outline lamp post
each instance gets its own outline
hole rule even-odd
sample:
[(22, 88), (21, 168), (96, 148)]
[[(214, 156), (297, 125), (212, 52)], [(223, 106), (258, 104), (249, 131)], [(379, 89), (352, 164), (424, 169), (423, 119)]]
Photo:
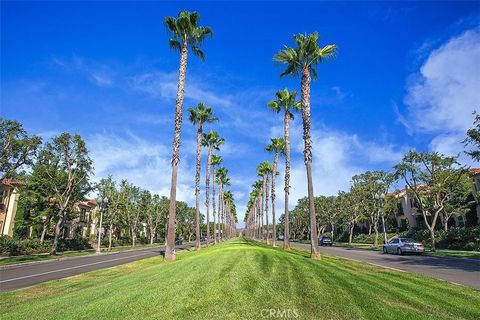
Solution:
[(100, 249), (101, 243), (102, 224), (103, 216), (103, 212), (107, 209), (108, 205), (108, 199), (106, 196), (105, 198), (102, 202), (100, 209), (100, 217), (98, 235), (98, 242), (96, 250), (96, 253), (101, 253), (101, 247)]

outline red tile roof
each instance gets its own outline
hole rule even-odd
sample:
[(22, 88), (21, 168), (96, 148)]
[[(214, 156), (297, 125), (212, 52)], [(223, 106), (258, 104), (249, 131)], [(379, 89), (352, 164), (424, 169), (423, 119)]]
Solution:
[(0, 180), (1, 184), (11, 186), (17, 186), (23, 184), (23, 182), (21, 180), (9, 178), (5, 178), (5, 179)]
[(480, 168), (469, 168), (469, 170), (468, 170), (470, 175), (473, 176), (480, 174)]

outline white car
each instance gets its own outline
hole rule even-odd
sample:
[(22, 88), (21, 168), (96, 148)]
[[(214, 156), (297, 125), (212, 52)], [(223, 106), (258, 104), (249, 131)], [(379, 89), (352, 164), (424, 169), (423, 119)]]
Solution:
[(388, 253), (398, 254), (401, 255), (407, 253), (413, 253), (421, 255), (426, 251), (422, 243), (416, 241), (410, 238), (395, 238), (390, 240), (387, 244), (383, 246), (383, 253), (387, 254)]

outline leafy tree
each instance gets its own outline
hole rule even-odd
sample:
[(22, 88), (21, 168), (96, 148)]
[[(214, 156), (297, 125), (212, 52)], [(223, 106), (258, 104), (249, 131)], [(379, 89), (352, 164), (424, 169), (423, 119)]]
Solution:
[(320, 259), (320, 253), (318, 247), (316, 223), (316, 218), (314, 202), (314, 197), (312, 171), (311, 165), (312, 161), (312, 155), (311, 148), (312, 144), (311, 137), (310, 102), (310, 91), (311, 75), (315, 81), (317, 78), (316, 66), (328, 58), (334, 56), (337, 50), (337, 45), (328, 45), (322, 48), (318, 44), (318, 33), (317, 32), (307, 35), (298, 34), (293, 36), (296, 46), (295, 48), (291, 47), (286, 47), (275, 55), (274, 60), (283, 63), (287, 65), (286, 69), (281, 73), (281, 76), (289, 75), (293, 77), (297, 77), (301, 74), (301, 103), (303, 123), (304, 158), (307, 174), (307, 185), (308, 189), (311, 238), (311, 258), (316, 259)]
[(50, 194), (50, 201), (55, 206), (57, 213), (57, 222), (55, 228), (55, 233), (54, 240), (52, 245), (51, 254), (56, 254), (59, 238), (63, 230), (67, 217), (68, 212), (73, 210), (73, 205), (84, 198), (84, 196), (92, 189), (87, 179), (93, 170), (92, 161), (89, 156), (85, 143), (79, 135), (72, 135), (68, 133), (64, 133), (54, 138), (50, 143), (49, 141), (39, 153), (37, 167), (38, 173)]
[(271, 176), (272, 182), (271, 192), (272, 208), (272, 214), (273, 234), (272, 245), (276, 247), (276, 225), (275, 206), (275, 202), (276, 196), (275, 191), (275, 184), (276, 176), (278, 173), (276, 169), (278, 164), (279, 154), (285, 154), (285, 140), (282, 138), (271, 138), (271, 144), (266, 146), (265, 151), (274, 152), (274, 158), (272, 170), (272, 178)]
[(293, 112), (300, 110), (300, 102), (296, 102), (296, 91), (292, 90), (291, 92), (286, 88), (276, 92), (276, 99), (268, 103), (268, 107), (277, 113), (284, 111), (284, 135), (285, 147), (284, 151), (285, 159), (285, 182), (284, 189), (285, 193), (284, 216), (284, 249), (290, 249), (289, 240), (289, 203), (290, 181), (290, 120), (294, 120), (294, 116)]
[(16, 121), (4, 119), (0, 117), (0, 180), (11, 177), (16, 170), (25, 165), (32, 165), (38, 148), (42, 142), (40, 137), (34, 136), (29, 137), (22, 124)]
[(480, 114), (479, 114), (475, 112), (472, 114), (476, 117), (475, 118), (473, 123), (474, 127), (468, 130), (467, 133), (467, 137), (464, 141), (465, 146), (470, 146), (474, 149), (465, 152), (472, 157), (472, 158), (478, 162), (480, 161)]
[(408, 193), (415, 201), (417, 209), (423, 216), (425, 224), (430, 232), (432, 250), (435, 250), (435, 231), (439, 215), (444, 213), (449, 199), (452, 195), (451, 187), (456, 185), (460, 181), (464, 170), (460, 168), (456, 158), (443, 156), (437, 153), (409, 151), (404, 157), (401, 163), (395, 166), (397, 176), (404, 180), (408, 187)]
[(176, 198), (177, 174), (179, 159), (180, 137), (185, 86), (188, 52), (189, 47), (193, 54), (204, 60), (205, 56), (200, 47), (206, 37), (213, 36), (211, 28), (199, 26), (199, 22), (200, 16), (195, 12), (182, 11), (178, 14), (178, 18), (172, 17), (165, 18), (164, 22), (171, 36), (169, 43), (171, 49), (180, 52), (180, 59), (178, 88), (176, 100), (174, 133), (172, 159), (172, 173), (170, 199), (168, 228), (168, 232), (166, 244), (165, 257), (166, 261), (175, 260), (175, 212)]
[(200, 250), (201, 246), (200, 237), (200, 221), (199, 223), (200, 215), (200, 199), (199, 201), (200, 193), (200, 180), (201, 158), (202, 135), (203, 131), (203, 124), (213, 122), (219, 119), (213, 116), (211, 107), (206, 107), (203, 103), (199, 103), (196, 108), (189, 108), (190, 117), (189, 118), (191, 123), (197, 126), (197, 138), (196, 161), (195, 191), (196, 201), (196, 214), (195, 218), (196, 232), (196, 249)]

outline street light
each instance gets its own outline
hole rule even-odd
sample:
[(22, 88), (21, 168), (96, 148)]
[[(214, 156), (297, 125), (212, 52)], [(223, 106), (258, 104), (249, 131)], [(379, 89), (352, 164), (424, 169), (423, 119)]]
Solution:
[(103, 213), (108, 207), (108, 199), (106, 196), (105, 199), (102, 201), (100, 209), (100, 220), (98, 234), (98, 242), (96, 250), (96, 253), (101, 253), (101, 247), (100, 249), (101, 243), (101, 237), (102, 227)]

